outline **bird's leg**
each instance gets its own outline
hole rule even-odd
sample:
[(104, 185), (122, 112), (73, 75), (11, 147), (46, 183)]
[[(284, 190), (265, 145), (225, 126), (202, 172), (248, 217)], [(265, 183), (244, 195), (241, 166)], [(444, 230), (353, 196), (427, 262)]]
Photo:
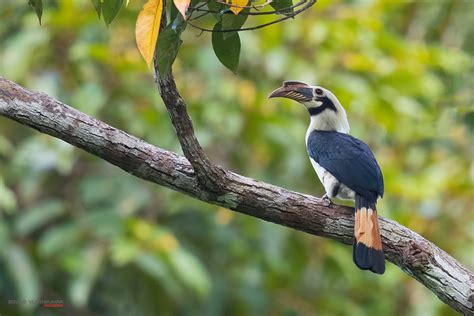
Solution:
[(325, 206), (329, 206), (332, 205), (332, 201), (331, 200), (328, 196), (326, 192), (321, 198), (322, 199), (328, 204)]

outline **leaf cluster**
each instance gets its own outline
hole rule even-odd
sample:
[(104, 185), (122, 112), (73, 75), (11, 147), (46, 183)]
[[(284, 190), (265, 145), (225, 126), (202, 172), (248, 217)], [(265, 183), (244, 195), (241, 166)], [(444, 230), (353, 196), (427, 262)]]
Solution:
[[(163, 0), (147, 0), (137, 18), (135, 31), (137, 44), (139, 50), (147, 64), (150, 65), (155, 55), (159, 72), (169, 72), (182, 42), (181, 35), (188, 24), (203, 31), (212, 32), (212, 46), (219, 61), (227, 68), (235, 73), (238, 67), (241, 49), (240, 37), (238, 32), (242, 30), (249, 30), (276, 23), (280, 20), (254, 27), (242, 28), (250, 15), (281, 15), (285, 16), (281, 21), (299, 13), (299, 11), (295, 13), (294, 8), (304, 3), (305, 0), (293, 6), (292, 0), (272, 0), (261, 3), (245, 0), (228, 0), (224, 1), (216, 0), (174, 0), (172, 4), (166, 8)], [(124, 4), (124, 0), (90, 0), (99, 18), (103, 18), (108, 26), (118, 15)], [(191, 22), (202, 18), (208, 14), (212, 14), (215, 19), (213, 29), (206, 29), (198, 26)], [(29, 0), (29, 4), (35, 11), (41, 24), (42, 10), (43, 12), (42, 0)], [(169, 17), (169, 24), (163, 25), (164, 29), (160, 32), (163, 9)]]

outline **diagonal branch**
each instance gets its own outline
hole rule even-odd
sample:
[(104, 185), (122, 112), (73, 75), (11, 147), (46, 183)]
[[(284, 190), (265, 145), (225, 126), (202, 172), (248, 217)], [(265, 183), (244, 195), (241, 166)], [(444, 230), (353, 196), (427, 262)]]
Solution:
[[(159, 74), (158, 65), (156, 58), (154, 60), (154, 76), (161, 96), (164, 102), (176, 132), (179, 141), (184, 154), (191, 164), (197, 177), (199, 184), (208, 189), (208, 192), (221, 193), (222, 185), (226, 180), (225, 170), (218, 166), (212, 163), (201, 147), (194, 133), (192, 121), (187, 111), (186, 105), (178, 90), (173, 76), (171, 70), (166, 74)], [(165, 28), (167, 21), (166, 10), (162, 11), (160, 31)]]
[[(88, 116), (42, 93), (32, 92), (12, 82), (0, 77), (0, 115), (8, 118), (65, 141), (115, 165), (138, 177), (183, 193), (197, 199), (278, 224), (286, 226), (315, 235), (329, 238), (345, 244), (351, 244), (353, 240), (353, 212), (350, 208), (334, 205), (328, 206), (321, 199), (284, 189), (227, 171), (223, 173), (226, 181), (220, 184), (220, 193), (211, 192), (200, 184), (191, 164), (182, 156), (156, 147), (98, 120)], [(427, 287), (443, 301), (454, 309), (466, 315), (474, 313), (474, 274), (445, 252), (429, 241), (407, 228), (393, 221), (380, 217), (381, 233), (386, 259), (398, 266), (405, 272)]]
[(163, 100), (167, 109), (176, 132), (184, 154), (191, 164), (195, 172), (200, 185), (205, 188), (210, 192), (220, 193), (223, 184), (226, 180), (225, 170), (218, 166), (212, 163), (201, 147), (194, 133), (193, 125), (185, 104), (178, 91), (172, 74), (161, 76), (157, 73), (155, 77)]

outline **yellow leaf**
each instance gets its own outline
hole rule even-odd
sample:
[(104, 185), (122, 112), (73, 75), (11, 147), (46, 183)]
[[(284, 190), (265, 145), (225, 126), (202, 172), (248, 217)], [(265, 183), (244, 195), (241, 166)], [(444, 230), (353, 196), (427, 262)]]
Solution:
[(161, 16), (163, 8), (163, 4), (161, 0), (148, 0), (139, 14), (136, 22), (135, 33), (138, 49), (148, 65), (150, 65), (152, 60), (158, 36), (160, 26)]
[(127, 0), (126, 3), (126, 7), (128, 7), (129, 3), (130, 0)]
[(243, 7), (247, 5), (249, 1), (250, 0), (231, 0), (230, 2), (236, 6), (231, 6), (230, 9), (235, 15), (239, 14), (244, 8)]
[(185, 21), (186, 19), (186, 11), (189, 6), (190, 2), (190, 0), (175, 0), (173, 1), (176, 7), (183, 17)]

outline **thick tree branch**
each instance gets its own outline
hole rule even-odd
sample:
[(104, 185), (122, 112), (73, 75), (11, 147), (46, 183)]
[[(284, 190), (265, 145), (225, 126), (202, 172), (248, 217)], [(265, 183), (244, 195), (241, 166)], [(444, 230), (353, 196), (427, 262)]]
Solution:
[[(347, 244), (353, 244), (353, 212), (350, 208), (334, 205), (328, 206), (320, 199), (261, 182), (227, 171), (223, 173), (226, 181), (221, 184), (221, 193), (211, 192), (199, 183), (191, 165), (184, 157), (156, 147), (84, 114), (44, 94), (27, 90), (18, 85), (0, 77), (0, 115), (1, 115), (63, 140), (103, 159), (138, 177), (181, 192), (195, 198), (274, 223), (290, 227), (315, 235), (326, 237)], [(474, 297), (474, 275), (453, 258), (435, 245), (409, 229), (393, 221), (380, 217), (381, 234), (386, 258), (435, 293), (442, 301), (463, 314), (470, 315), (474, 313), (473, 303)]]

